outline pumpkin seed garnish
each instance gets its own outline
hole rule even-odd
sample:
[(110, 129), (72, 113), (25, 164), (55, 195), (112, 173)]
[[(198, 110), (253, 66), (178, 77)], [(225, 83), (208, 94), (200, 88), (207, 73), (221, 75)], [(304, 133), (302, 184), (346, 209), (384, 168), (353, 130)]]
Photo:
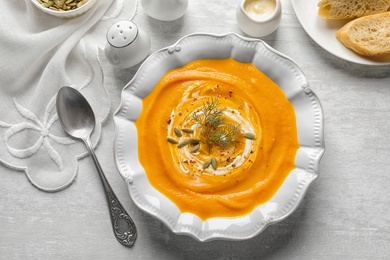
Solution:
[(177, 137), (181, 137), (182, 135), (182, 134), (181, 130), (175, 127), (174, 130), (174, 132)]
[(255, 140), (256, 138), (256, 136), (252, 133), (248, 132), (244, 132), (243, 134), (242, 132), (242, 136), (246, 138), (246, 139)]
[(192, 129), (184, 128), (180, 130), (183, 132), (188, 133), (192, 133), (195, 131)]
[(193, 138), (189, 138), (189, 143), (191, 144), (195, 144), (193, 145), (198, 144), (200, 143), (199, 139)]
[(193, 145), (199, 144), (199, 140), (195, 138), (186, 138), (177, 145), (178, 148), (182, 148), (187, 145), (190, 144), (195, 144)]
[(169, 136), (167, 137), (167, 141), (173, 144), (178, 144), (178, 141), (175, 139)]
[(180, 142), (177, 146), (178, 148), (182, 148), (190, 143), (189, 140), (190, 139), (184, 139), (184, 140)]
[(202, 169), (206, 169), (210, 166), (212, 159), (212, 158), (207, 159), (205, 162), (204, 162), (202, 167), (204, 168)]
[(213, 169), (216, 170), (218, 166), (216, 158), (212, 157), (211, 160), (211, 164)]
[(191, 153), (193, 153), (197, 152), (200, 148), (200, 144), (197, 144), (193, 146), (190, 150)]

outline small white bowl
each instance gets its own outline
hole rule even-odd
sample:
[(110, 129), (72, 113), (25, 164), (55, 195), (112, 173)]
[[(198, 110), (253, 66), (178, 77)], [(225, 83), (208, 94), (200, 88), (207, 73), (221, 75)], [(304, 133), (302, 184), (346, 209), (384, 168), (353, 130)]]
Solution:
[(239, 26), (242, 31), (250, 36), (255, 37), (263, 37), (268, 35), (274, 32), (279, 26), (281, 20), (282, 12), (281, 0), (268, 0), (270, 1), (274, 1), (276, 5), (273, 13), (263, 17), (255, 17), (248, 12), (245, 7), (248, 3), (252, 2), (256, 2), (258, 0), (243, 0), (238, 6), (236, 10), (236, 15), (237, 21)]
[(47, 8), (42, 6), (38, 1), (39, 0), (31, 0), (31, 1), (36, 7), (44, 12), (60, 18), (73, 18), (81, 15), (87, 12), (97, 1), (98, 0), (90, 0), (82, 6), (72, 10), (64, 11), (58, 11)]
[(188, 0), (141, 0), (141, 4), (146, 14), (155, 19), (163, 21), (172, 21), (178, 19), (184, 15), (188, 7)]

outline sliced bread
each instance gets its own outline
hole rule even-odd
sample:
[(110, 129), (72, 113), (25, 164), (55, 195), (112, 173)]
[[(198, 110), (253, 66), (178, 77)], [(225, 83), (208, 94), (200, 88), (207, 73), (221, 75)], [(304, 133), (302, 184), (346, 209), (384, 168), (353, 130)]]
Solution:
[(385, 12), (385, 13), (370, 15), (355, 19), (349, 22), (336, 32), (336, 37), (343, 45), (359, 54), (366, 56), (379, 56), (390, 55), (390, 12)]
[(329, 19), (348, 19), (352, 18), (361, 17), (367, 15), (385, 12), (390, 10), (390, 0), (336, 0), (321, 0), (318, 4), (318, 14), (322, 17)]

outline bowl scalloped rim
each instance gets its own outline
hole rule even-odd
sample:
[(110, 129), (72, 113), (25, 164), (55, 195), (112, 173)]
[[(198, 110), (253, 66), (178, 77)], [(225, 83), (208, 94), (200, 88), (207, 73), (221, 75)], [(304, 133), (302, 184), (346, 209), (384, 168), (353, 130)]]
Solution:
[[(323, 130), (323, 114), (319, 100), (309, 87), (305, 76), (296, 63), (283, 54), (273, 49), (261, 40), (244, 37), (233, 33), (221, 34), (195, 33), (183, 37), (174, 44), (156, 51), (145, 60), (132, 79), (123, 89), (121, 95), (121, 103), (114, 114), (115, 131), (114, 154), (117, 168), (127, 184), (131, 198), (139, 208), (161, 221), (175, 233), (188, 235), (200, 241), (208, 241), (216, 239), (233, 240), (242, 240), (251, 238), (262, 232), (267, 226), (277, 223), (292, 214), (302, 201), (310, 185), (318, 176), (318, 167), (325, 149), (325, 144)], [(192, 213), (181, 213), (175, 204), (150, 185), (143, 169), (139, 162), (137, 153), (138, 145), (136, 128), (134, 124), (142, 109), (142, 99), (150, 92), (165, 73), (174, 68), (182, 66), (193, 60), (208, 58), (222, 59), (231, 57), (239, 62), (251, 62), (275, 82), (284, 92), (294, 107), (297, 120), (298, 138), (300, 146), (295, 157), (296, 168), (291, 171), (275, 195), (267, 202), (257, 207), (250, 213), (242, 217), (228, 218), (211, 218), (204, 221)]]

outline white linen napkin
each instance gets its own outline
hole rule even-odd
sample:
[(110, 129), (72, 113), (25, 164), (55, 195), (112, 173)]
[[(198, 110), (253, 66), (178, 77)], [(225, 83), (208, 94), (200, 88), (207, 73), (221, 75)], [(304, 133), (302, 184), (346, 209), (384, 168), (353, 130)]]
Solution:
[[(33, 6), (30, 0), (0, 0), (2, 4), (0, 11), (0, 163), (17, 171), (23, 171), (34, 186), (45, 191), (52, 192), (67, 188), (76, 177), (78, 169), (78, 159), (87, 155), (86, 149), (83, 143), (67, 136), (61, 127), (56, 114), (55, 103), (56, 94), (62, 86), (72, 86), (78, 89), (87, 98), (95, 112), (97, 123), (92, 139), (94, 146), (98, 143), (101, 133), (101, 124), (106, 120), (110, 110), (110, 97), (104, 86), (103, 77), (105, 62), (103, 53), (93, 41), (94, 37), (85, 37), (87, 31), (100, 34), (104, 37), (109, 24), (114, 22), (109, 19), (117, 17), (124, 5), (123, 0), (100, 0), (85, 14), (76, 18), (66, 19), (55, 17), (45, 13)], [(102, 22), (104, 26), (98, 25)]]

